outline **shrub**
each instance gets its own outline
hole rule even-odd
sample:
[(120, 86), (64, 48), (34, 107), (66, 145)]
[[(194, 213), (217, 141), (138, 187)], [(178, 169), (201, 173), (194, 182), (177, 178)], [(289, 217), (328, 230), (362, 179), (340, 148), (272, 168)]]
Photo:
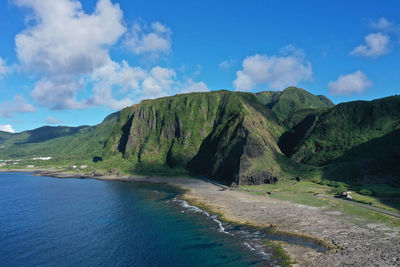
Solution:
[(368, 196), (372, 196), (376, 195), (376, 192), (372, 190), (365, 189), (361, 189), (359, 192), (360, 194)]

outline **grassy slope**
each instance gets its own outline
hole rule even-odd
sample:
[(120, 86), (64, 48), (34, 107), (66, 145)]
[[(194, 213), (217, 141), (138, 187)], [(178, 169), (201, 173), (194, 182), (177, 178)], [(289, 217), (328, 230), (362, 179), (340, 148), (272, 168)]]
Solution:
[(327, 111), (319, 112), (310, 115), (290, 131), (283, 135), (280, 143), (282, 151), (297, 161), (312, 165), (330, 165), (326, 175), (332, 175), (336, 172), (355, 177), (370, 173), (374, 175), (381, 174), (391, 175), (400, 173), (396, 162), (400, 157), (400, 133), (400, 95), (371, 101), (358, 101), (340, 104)]
[(116, 119), (119, 114), (115, 113), (105, 118), (101, 124), (91, 127), (87, 126), (73, 127), (52, 127), (46, 126), (30, 131), (9, 135), (7, 139), (0, 142), (0, 157), (5, 158), (23, 158), (45, 156), (52, 156), (61, 159), (70, 159), (77, 158), (90, 159), (94, 156), (101, 155), (104, 144)]
[(399, 189), (400, 181), (400, 126), (400, 95), (371, 101), (358, 101), (340, 104), (331, 109), (315, 111), (291, 130), (282, 135), (279, 142), (281, 150), (293, 158), (304, 163), (324, 166), (318, 176), (327, 180), (338, 180), (344, 182), (350, 190), (357, 192), (364, 190), (372, 192), (372, 197), (354, 193), (354, 200), (391, 210), (400, 210), (400, 193)]
[(358, 101), (340, 104), (330, 110), (319, 115), (312, 131), (304, 142), (298, 148), (293, 155), (296, 159), (312, 164), (318, 164), (323, 165), (344, 155), (345, 152), (357, 146), (367, 142), (375, 138), (380, 138), (400, 128), (400, 96), (395, 96), (371, 101)]
[(282, 91), (273, 92), (269, 91), (257, 93), (256, 95), (260, 102), (269, 108), (283, 121), (290, 127), (291, 127), (298, 122), (307, 115), (308, 115), (311, 110), (322, 108), (335, 106), (329, 99), (324, 96), (316, 96), (304, 90), (294, 87), (290, 87)]

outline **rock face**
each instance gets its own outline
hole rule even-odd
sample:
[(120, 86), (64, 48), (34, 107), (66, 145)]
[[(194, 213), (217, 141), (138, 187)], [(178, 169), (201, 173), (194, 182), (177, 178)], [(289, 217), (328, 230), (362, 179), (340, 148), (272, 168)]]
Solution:
[(279, 177), (281, 171), (275, 158), (282, 155), (277, 144), (278, 137), (284, 130), (273, 113), (262, 105), (253, 94), (240, 94), (227, 91), (218, 91), (207, 93), (195, 93), (144, 101), (137, 105), (122, 110), (119, 118), (105, 147), (105, 155), (120, 153), (128, 160), (132, 162), (134, 168), (145, 166), (177, 168), (185, 168), (193, 172), (205, 175), (227, 183), (248, 184), (270, 182)]

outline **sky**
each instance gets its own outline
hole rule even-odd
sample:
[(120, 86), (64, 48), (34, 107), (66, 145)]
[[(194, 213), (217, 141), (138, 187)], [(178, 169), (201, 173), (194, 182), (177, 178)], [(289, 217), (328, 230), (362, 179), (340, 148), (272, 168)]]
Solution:
[(108, 114), (146, 99), (191, 92), (201, 92), (224, 89), (235, 91), (257, 92), (268, 90), (278, 91), (294, 85), (312, 93), (326, 95), (335, 103), (357, 100), (370, 100), (400, 93), (400, 2), (396, 0), (388, 1), (340, 1), (316, 0), (310, 1), (268, 0), (204, 0), (200, 1), (160, 0), (6, 0), (0, 3), (0, 131), (19, 132), (47, 125), (94, 125), (101, 122)]

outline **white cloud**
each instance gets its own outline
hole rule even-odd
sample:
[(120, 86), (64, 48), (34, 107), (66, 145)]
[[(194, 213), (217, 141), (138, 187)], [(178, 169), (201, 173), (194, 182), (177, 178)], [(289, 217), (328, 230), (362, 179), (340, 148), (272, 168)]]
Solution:
[(133, 103), (128, 97), (124, 97), (120, 100), (115, 99), (113, 91), (117, 87), (120, 92), (132, 92), (139, 91), (140, 87), (140, 82), (147, 77), (146, 71), (139, 67), (131, 67), (125, 60), (120, 64), (110, 60), (107, 64), (95, 70), (90, 77), (91, 83), (93, 81), (92, 96), (88, 101), (88, 105), (108, 106), (116, 110), (132, 105)]
[(0, 79), (10, 71), (10, 67), (8, 66), (7, 65), (5, 61), (1, 56), (0, 58)]
[(364, 73), (358, 70), (353, 73), (345, 75), (340, 75), (336, 81), (331, 81), (328, 85), (329, 93), (333, 95), (347, 95), (355, 93), (360, 93), (364, 92), (366, 88), (372, 86), (372, 83)]
[(8, 124), (6, 125), (0, 125), (0, 131), (8, 132), (13, 133), (15, 133), (15, 131), (12, 126), (13, 125)]
[(270, 56), (257, 54), (255, 55), (246, 57), (243, 61), (242, 66), (242, 70), (237, 71), (236, 75), (237, 75), (236, 79), (233, 83), (235, 89), (238, 90), (247, 91), (252, 89), (259, 84), (268, 84), (270, 89), (282, 89), (288, 86), (295, 86), (301, 81), (310, 79), (312, 76), (311, 62), (305, 62), (304, 54), (299, 50), (294, 48), (293, 46), (289, 46), (281, 50), (281, 55), (276, 55)]
[(127, 46), (129, 50), (138, 55), (144, 55), (154, 59), (156, 59), (162, 54), (166, 54), (170, 53), (171, 49), (171, 40), (172, 32), (170, 28), (164, 25), (159, 22), (153, 22), (150, 26), (146, 25), (141, 25), (136, 23), (128, 33), (125, 42), (126, 48)]
[(230, 60), (226, 60), (220, 63), (218, 66), (220, 70), (226, 71), (233, 67), (234, 63), (234, 60), (232, 59), (228, 59)]
[(180, 92), (182, 93), (199, 92), (206, 92), (210, 91), (210, 90), (204, 82), (195, 82), (191, 79), (189, 79), (183, 84), (183, 88), (185, 88)]
[(16, 0), (17, 5), (33, 9), (33, 22), (23, 31), (17, 35), (15, 39), (17, 55), (23, 69), (34, 72), (42, 77), (36, 84), (32, 95), (38, 103), (48, 108), (61, 109), (78, 109), (84, 107), (84, 103), (76, 100), (76, 95), (81, 86), (78, 80), (81, 75), (88, 74), (110, 61), (108, 51), (111, 45), (115, 44), (120, 37), (126, 30), (122, 21), (123, 16), (118, 4), (114, 4), (109, 0), (99, 0), (92, 14), (84, 13), (80, 1), (70, 0), (47, 1), (35, 0)]
[(34, 89), (31, 93), (31, 96), (35, 99), (37, 103), (44, 107), (51, 109), (59, 110), (68, 109), (82, 109), (86, 107), (85, 101), (78, 101), (76, 98), (77, 91), (83, 86), (79, 81), (72, 79), (67, 78), (65, 79), (59, 77), (51, 79), (43, 78), (36, 83)]
[(45, 123), (53, 125), (57, 125), (60, 124), (60, 121), (55, 118), (51, 116), (48, 116), (44, 121)]
[(24, 67), (44, 75), (57, 75), (64, 74), (74, 75), (91, 72), (95, 68), (100, 66), (105, 63), (108, 58), (108, 48), (115, 43), (126, 30), (122, 23), (122, 12), (117, 4), (113, 5), (109, 0), (98, 0), (95, 10), (92, 14), (86, 14), (83, 10), (80, 1), (65, 0), (51, 1), (29, 0), (17, 0), (17, 5), (31, 8), (34, 13), (34, 25), (29, 27), (17, 35), (15, 39), (17, 55)]
[(372, 29), (379, 31), (391, 31), (396, 30), (397, 26), (394, 22), (392, 22), (387, 19), (383, 17), (382, 17), (377, 20), (375, 20), (371, 21), (370, 25)]
[(168, 95), (168, 91), (171, 87), (174, 82), (176, 75), (175, 71), (171, 69), (159, 67), (157, 66), (152, 69), (149, 76), (142, 82), (142, 92), (145, 98), (149, 98), (151, 99), (161, 97)]
[(389, 48), (388, 48), (390, 40), (390, 37), (386, 34), (384, 34), (379, 32), (377, 33), (372, 33), (366, 36), (365, 39), (365, 44), (362, 44), (358, 46), (353, 50), (351, 52), (352, 55), (366, 56), (367, 57), (376, 58), (383, 55), (388, 53), (389, 52)]
[[(168, 91), (175, 82), (176, 74), (174, 70), (157, 66), (148, 71), (138, 67), (131, 67), (125, 60), (121, 64), (111, 61), (108, 64), (94, 71), (90, 78), (93, 83), (93, 95), (88, 101), (88, 105), (105, 105), (110, 107), (113, 109), (119, 109), (133, 104), (132, 98), (138, 100), (146, 98), (155, 98), (168, 95)], [(113, 92), (115, 88), (119, 89), (119, 92), (128, 93), (129, 97), (125, 97), (120, 100), (115, 99)]]
[(7, 101), (0, 103), (0, 117), (11, 117), (16, 113), (28, 113), (35, 112), (36, 108), (32, 105), (26, 102), (26, 101), (22, 95), (16, 95), (12, 101)]

